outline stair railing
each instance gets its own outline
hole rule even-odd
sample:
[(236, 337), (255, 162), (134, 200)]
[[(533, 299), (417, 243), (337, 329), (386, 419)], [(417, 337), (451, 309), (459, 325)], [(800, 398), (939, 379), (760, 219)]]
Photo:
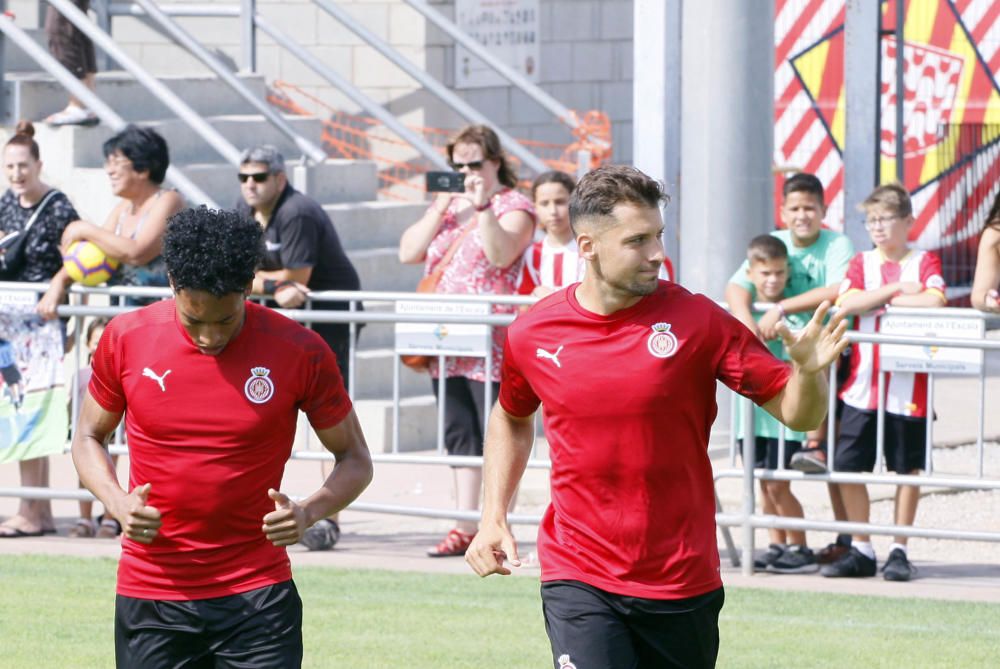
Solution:
[[(73, 95), (85, 103), (100, 119), (106, 125), (116, 131), (123, 129), (127, 124), (125, 120), (54, 58), (21, 29), (6, 15), (0, 13), (0, 31), (50, 74)], [(192, 203), (218, 208), (218, 204), (206, 194), (175, 166), (169, 166), (165, 177)]]

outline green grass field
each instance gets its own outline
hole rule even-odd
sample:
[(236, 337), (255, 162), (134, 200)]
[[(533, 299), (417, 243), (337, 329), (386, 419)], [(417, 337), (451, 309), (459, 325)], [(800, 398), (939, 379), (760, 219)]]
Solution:
[[(511, 669), (552, 666), (541, 616), (537, 582), (526, 578), (502, 579), (353, 570), (306, 568), (296, 570), (296, 581), (305, 606), (305, 667), (350, 669), (394, 667), (447, 669), (493, 667)], [(721, 622), (722, 645), (719, 666), (737, 668), (768, 667), (996, 667), (1000, 661), (1000, 605), (816, 594), (729, 588)], [(79, 669), (113, 667), (113, 613), (115, 562), (107, 560), (30, 556), (4, 556), (0, 565), (0, 634), (5, 646), (0, 651), (0, 667), (42, 669), (53, 667)]]

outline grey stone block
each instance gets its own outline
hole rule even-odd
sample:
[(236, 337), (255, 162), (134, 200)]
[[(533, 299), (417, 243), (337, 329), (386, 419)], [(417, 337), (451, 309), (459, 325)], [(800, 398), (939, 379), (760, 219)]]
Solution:
[(611, 121), (628, 121), (632, 120), (633, 104), (633, 95), (632, 84), (629, 80), (624, 82), (603, 82), (598, 85), (600, 100), (599, 108), (608, 115)]
[[(383, 399), (392, 397), (394, 353), (392, 348), (384, 349), (359, 350), (356, 355), (355, 389), (354, 396), (359, 399)], [(427, 374), (418, 373), (400, 364), (400, 397), (411, 397), (425, 395), (431, 392), (431, 385)]]
[(414, 290), (422, 275), (423, 265), (404, 265), (399, 262), (398, 255), (398, 246), (353, 251), (349, 252), (349, 257), (360, 275), (362, 290), (385, 291), (410, 291)]
[(587, 41), (597, 39), (600, 35), (598, 3), (591, 0), (564, 0), (552, 3), (552, 16), (551, 20), (552, 30), (551, 37), (571, 41)]
[(634, 44), (632, 40), (622, 40), (613, 43), (614, 59), (613, 57), (612, 79), (615, 81), (627, 81), (631, 82), (633, 78)]
[(612, 79), (614, 53), (612, 44), (608, 42), (587, 42), (582, 41), (572, 44), (572, 77), (575, 82), (608, 81)]
[[(436, 447), (437, 413), (435, 398), (431, 394), (400, 401), (399, 452), (426, 451)], [(355, 400), (354, 406), (370, 449), (377, 453), (392, 453), (392, 400), (368, 399)]]
[(399, 240), (404, 230), (422, 216), (428, 206), (425, 202), (411, 203), (384, 201), (371, 201), (328, 205), (323, 207), (332, 220), (345, 249), (352, 250), (369, 249), (373, 247), (382, 247), (386, 248), (398, 246)]
[(545, 42), (541, 43), (540, 60), (540, 81), (544, 83), (572, 81), (573, 77), (572, 44), (568, 42)]
[[(4, 39), (4, 60), (5, 78), (9, 78), (12, 73), (17, 72), (41, 72), (42, 68), (29, 56), (10, 40)], [(47, 50), (47, 42), (43, 31), (39, 29), (31, 29), (24, 31), (38, 44)]]
[[(21, 118), (41, 119), (66, 106), (67, 96), (65, 89), (46, 73), (8, 75), (7, 80), (9, 95), (5, 105), (5, 124)], [(129, 122), (149, 121), (176, 118), (175, 114), (129, 75), (123, 72), (98, 73), (97, 82), (97, 95)], [(161, 82), (200, 114), (210, 116), (248, 113), (252, 108), (239, 94), (212, 76), (162, 77)], [(257, 99), (266, 100), (266, 87), (262, 75), (239, 75), (240, 79)]]
[(600, 4), (599, 18), (600, 26), (600, 38), (605, 39), (632, 39), (634, 29), (633, 2), (620, 0), (603, 0)]

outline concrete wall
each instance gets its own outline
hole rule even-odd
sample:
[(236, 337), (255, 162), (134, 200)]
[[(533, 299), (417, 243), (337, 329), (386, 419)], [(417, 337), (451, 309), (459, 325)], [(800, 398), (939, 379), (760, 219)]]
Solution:
[[(608, 114), (613, 124), (614, 158), (619, 161), (631, 160), (632, 0), (541, 0), (541, 33), (540, 82), (543, 88), (570, 108), (582, 111), (599, 108)], [(258, 0), (258, 11), (407, 123), (450, 129), (461, 125), (464, 121), (354, 35), (307, 0)], [(399, 0), (346, 0), (338, 3), (351, 15), (449, 87), (454, 85), (454, 47), (450, 39)], [(573, 141), (572, 135), (549, 113), (511, 86), (457, 91), (465, 100), (517, 137), (567, 144)], [(113, 35), (128, 53), (157, 74), (174, 75), (203, 72), (205, 68), (139, 19), (120, 17), (113, 21)], [(296, 85), (335, 108), (357, 111), (357, 107), (265, 36), (259, 36), (258, 69), (270, 81), (279, 79)], [(179, 23), (236, 65), (240, 60), (240, 26), (234, 18), (188, 18)], [(454, 0), (431, 0), (431, 4), (451, 18), (454, 11)], [(304, 104), (319, 113), (321, 105)], [(219, 4), (232, 4), (235, 0), (217, 0)]]

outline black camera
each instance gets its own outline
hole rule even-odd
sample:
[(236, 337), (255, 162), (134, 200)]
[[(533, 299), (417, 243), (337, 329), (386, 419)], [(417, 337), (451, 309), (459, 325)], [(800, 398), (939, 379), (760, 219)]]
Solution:
[(461, 193), (465, 191), (465, 175), (460, 172), (434, 171), (430, 171), (426, 173), (426, 190), (429, 192), (448, 192)]

